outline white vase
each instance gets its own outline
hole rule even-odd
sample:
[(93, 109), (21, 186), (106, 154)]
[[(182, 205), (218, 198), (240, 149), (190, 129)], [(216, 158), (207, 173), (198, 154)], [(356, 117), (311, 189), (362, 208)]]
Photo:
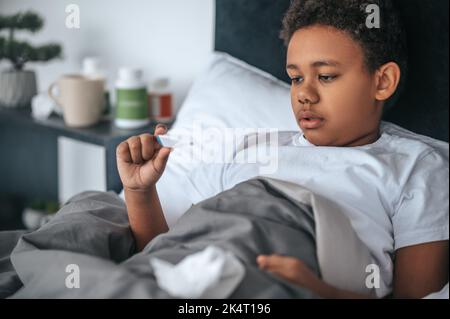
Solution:
[(41, 224), (41, 219), (46, 215), (42, 212), (31, 208), (25, 208), (22, 214), (22, 221), (23, 223), (26, 228), (31, 230), (39, 228)]
[(56, 214), (51, 214), (38, 210), (30, 208), (25, 208), (22, 214), (22, 221), (24, 225), (27, 229), (33, 230), (37, 229), (47, 223)]
[(34, 71), (24, 70), (19, 71), (13, 70), (7, 70), (0, 72), (0, 106), (7, 107), (25, 107), (30, 105), (32, 99), (37, 93), (37, 89), (36, 76)]

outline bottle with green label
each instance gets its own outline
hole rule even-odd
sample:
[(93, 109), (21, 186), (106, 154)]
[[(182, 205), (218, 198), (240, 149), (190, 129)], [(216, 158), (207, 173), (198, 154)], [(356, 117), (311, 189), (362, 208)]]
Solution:
[(148, 112), (146, 84), (142, 80), (142, 70), (131, 68), (121, 68), (119, 71), (119, 76), (116, 82), (116, 102), (115, 125), (120, 128), (129, 129), (138, 128), (147, 125), (150, 121)]

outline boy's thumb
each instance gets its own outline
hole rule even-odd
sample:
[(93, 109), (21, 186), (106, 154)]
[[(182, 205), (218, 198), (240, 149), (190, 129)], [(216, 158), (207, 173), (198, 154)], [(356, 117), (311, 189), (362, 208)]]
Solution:
[(158, 151), (157, 155), (154, 160), (154, 164), (156, 169), (160, 172), (162, 172), (164, 169), (166, 165), (168, 158), (172, 149), (164, 147)]
[(166, 133), (167, 132), (167, 128), (166, 126), (162, 124), (158, 124), (155, 129), (154, 134), (155, 135), (161, 135)]

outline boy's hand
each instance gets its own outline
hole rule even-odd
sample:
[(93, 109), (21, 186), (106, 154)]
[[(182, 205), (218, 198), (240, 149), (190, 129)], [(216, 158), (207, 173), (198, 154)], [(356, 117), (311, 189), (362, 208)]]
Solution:
[(315, 284), (319, 279), (304, 262), (296, 258), (277, 255), (260, 255), (257, 259), (258, 266), (262, 269), (268, 271), (302, 287), (309, 288)]
[(153, 187), (162, 175), (166, 165), (171, 149), (161, 146), (156, 140), (155, 136), (164, 134), (167, 130), (165, 126), (157, 124), (154, 135), (148, 134), (143, 134), (138, 136), (134, 136), (119, 144), (116, 149), (116, 156), (119, 175), (123, 184), (124, 189), (135, 191), (148, 191)]
[(257, 257), (257, 263), (261, 269), (268, 271), (297, 285), (308, 289), (319, 297), (326, 298), (330, 298), (334, 299), (338, 298), (351, 299), (349, 298), (366, 299), (371, 298), (373, 296), (339, 289), (332, 286), (326, 283), (322, 280), (302, 261), (296, 258), (277, 255), (261, 255)]

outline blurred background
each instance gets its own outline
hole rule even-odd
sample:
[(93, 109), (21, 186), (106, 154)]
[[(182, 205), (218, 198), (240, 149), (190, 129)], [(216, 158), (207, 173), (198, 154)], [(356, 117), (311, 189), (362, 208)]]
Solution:
[[(176, 108), (180, 105), (194, 78), (201, 69), (213, 47), (214, 1), (210, 0), (95, 0), (60, 1), (56, 0), (0, 0), (0, 15), (12, 14), (30, 9), (40, 14), (45, 22), (42, 29), (37, 33), (17, 32), (17, 37), (36, 44), (56, 42), (63, 46), (63, 59), (51, 61), (51, 63), (30, 63), (28, 67), (37, 71), (39, 90), (45, 90), (62, 73), (78, 72), (81, 68), (83, 58), (87, 56), (96, 56), (100, 57), (107, 72), (109, 88), (112, 88), (117, 75), (118, 68), (122, 66), (134, 66), (142, 68), (144, 76), (148, 81), (161, 76), (170, 76), (175, 95)], [(66, 18), (70, 17), (70, 12), (66, 13), (66, 7), (71, 4), (77, 4), (80, 12), (80, 29), (65, 27)], [(5, 66), (7, 62), (1, 61), (0, 68)]]
[[(214, 17), (214, 0), (81, 0), (73, 1), (47, 0), (0, 0), (0, 229), (32, 228), (37, 227), (46, 214), (55, 212), (62, 203), (78, 192), (92, 189), (121, 191), (115, 163), (115, 146), (131, 135), (152, 131), (156, 122), (164, 121), (170, 126), (176, 118), (176, 114), (196, 76), (200, 73), (213, 49)], [(86, 84), (79, 78), (76, 82), (60, 82), (67, 74), (79, 74), (84, 77), (90, 76), (89, 81), (98, 75), (104, 90), (102, 105), (93, 96), (99, 93), (92, 81)], [(62, 104), (68, 109), (77, 105), (92, 105), (100, 109), (97, 115), (76, 108), (70, 115), (64, 113)], [(61, 103), (56, 103), (46, 92), (55, 81), (57, 88), (52, 90)], [(142, 105), (140, 115), (130, 115), (129, 105)], [(119, 93), (122, 120), (117, 125), (116, 109)]]

